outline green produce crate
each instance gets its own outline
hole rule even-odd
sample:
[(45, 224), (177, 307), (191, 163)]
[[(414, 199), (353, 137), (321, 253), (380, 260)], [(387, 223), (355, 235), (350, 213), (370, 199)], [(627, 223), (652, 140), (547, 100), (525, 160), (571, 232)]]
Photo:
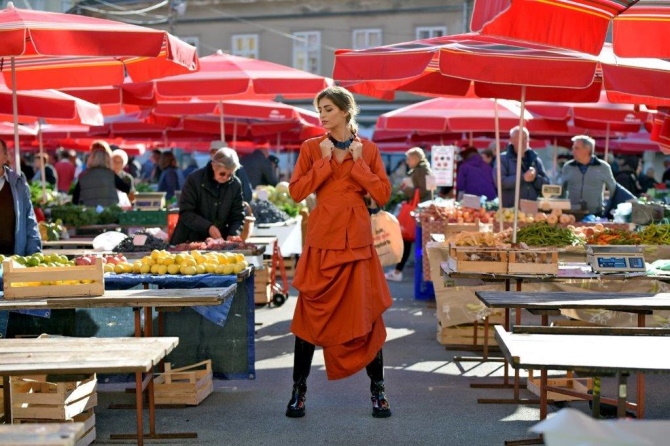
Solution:
[(149, 211), (149, 210), (141, 211), (143, 210), (136, 210), (132, 211), (127, 211), (120, 214), (119, 219), (121, 225), (153, 226), (167, 226), (167, 219), (168, 211), (162, 210)]

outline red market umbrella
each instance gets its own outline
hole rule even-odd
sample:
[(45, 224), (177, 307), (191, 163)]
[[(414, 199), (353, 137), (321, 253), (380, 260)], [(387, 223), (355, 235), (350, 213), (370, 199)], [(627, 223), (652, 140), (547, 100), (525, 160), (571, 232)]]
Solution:
[[(225, 54), (220, 52), (200, 59), (200, 72), (166, 78), (154, 82), (158, 94), (162, 97), (196, 97), (206, 100), (223, 101), (229, 99), (273, 99), (278, 95), (288, 98), (310, 98), (315, 96), (318, 92), (332, 84), (333, 80), (290, 67), (266, 61)], [(227, 110), (219, 110), (222, 122)], [(225, 135), (221, 135), (221, 141), (225, 140)]]
[(175, 97), (205, 97), (223, 99), (227, 96), (236, 95), (246, 95), (250, 96), (259, 95), (277, 95), (307, 98), (311, 97), (332, 83), (329, 79), (290, 67), (262, 60), (248, 58), (218, 52), (200, 59), (200, 72), (171, 77), (155, 81), (156, 90), (160, 96)]
[(499, 36), (571, 49), (595, 55), (599, 54), (605, 42), (609, 26), (612, 24), (613, 47), (616, 55), (623, 57), (631, 57), (666, 58), (670, 57), (670, 49), (666, 43), (670, 35), (670, 0), (553, 0), (549, 1), (527, 0), (475, 0), (470, 30), (480, 32), (485, 35)]
[[(198, 69), (198, 61), (195, 48), (163, 31), (90, 17), (31, 10), (18, 9), (10, 2), (7, 8), (0, 10), (0, 28), (2, 35), (0, 42), (0, 70), (8, 86), (13, 89), (29, 89), (83, 87), (122, 84), (127, 74), (135, 81), (145, 81), (159, 77), (184, 73)], [(15, 155), (18, 170), (19, 155), (17, 150)], [(13, 102), (17, 109), (17, 97)], [(13, 121), (18, 125), (18, 116)]]

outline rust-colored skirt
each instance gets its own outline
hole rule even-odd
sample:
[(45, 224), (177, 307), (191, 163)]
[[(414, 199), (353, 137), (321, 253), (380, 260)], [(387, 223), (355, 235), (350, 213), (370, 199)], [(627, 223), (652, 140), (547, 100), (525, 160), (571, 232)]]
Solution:
[(361, 370), (371, 362), (386, 340), (386, 331), (382, 314), (391, 305), (392, 301), (384, 273), (376, 253), (372, 246), (340, 250), (328, 250), (305, 246), (297, 266), (293, 286), (300, 291), (291, 329), (296, 336), (323, 348), (328, 379), (333, 380), (345, 378)]

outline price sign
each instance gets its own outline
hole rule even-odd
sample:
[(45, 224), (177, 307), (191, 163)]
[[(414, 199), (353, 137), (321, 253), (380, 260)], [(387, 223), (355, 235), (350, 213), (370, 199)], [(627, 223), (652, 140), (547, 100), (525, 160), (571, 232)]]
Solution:
[(133, 238), (133, 245), (136, 246), (144, 246), (148, 238), (146, 235), (142, 234), (136, 234)]
[(454, 170), (455, 146), (433, 146), (431, 149), (431, 166), (435, 180), (435, 185), (449, 187), (454, 185)]

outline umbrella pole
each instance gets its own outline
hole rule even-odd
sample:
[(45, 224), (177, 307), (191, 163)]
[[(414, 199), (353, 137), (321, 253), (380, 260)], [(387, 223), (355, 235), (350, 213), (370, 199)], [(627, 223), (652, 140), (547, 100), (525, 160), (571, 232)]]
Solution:
[(554, 138), (553, 143), (553, 170), (554, 174), (553, 175), (553, 180), (555, 184), (558, 177), (558, 173), (557, 168), (558, 170), (558, 164), (557, 160), (558, 154), (557, 140), (558, 139)]
[(520, 188), (521, 174), (522, 158), (524, 154), (522, 151), (521, 142), (523, 137), (522, 134), (522, 130), (524, 127), (525, 99), (526, 91), (526, 87), (522, 85), (521, 90), (520, 113), (520, 120), (517, 144), (517, 164), (514, 203), (514, 209), (513, 232), (512, 243), (517, 243), (518, 216), (519, 208)]
[(494, 112), (495, 120), (494, 118), (495, 133), (496, 155), (496, 175), (497, 183), (498, 205), (499, 227), (501, 233), (503, 230), (503, 221), (502, 192), (501, 166), (500, 157), (500, 132), (499, 123), (498, 104), (498, 100), (494, 99)]
[(605, 145), (604, 160), (607, 164), (608, 162), (609, 142), (610, 140), (610, 123), (606, 123), (606, 134)]
[(224, 117), (224, 113), (223, 104), (221, 100), (219, 101), (219, 105), (220, 135), (220, 140), (225, 143), (225, 134)]
[(46, 183), (45, 174), (46, 168), (44, 148), (43, 143), (43, 139), (41, 119), (37, 121), (38, 130), (38, 134), (39, 148), (41, 160), (41, 168), (40, 166), (41, 174), (42, 198), (41, 200), (44, 204), (46, 201)]
[(14, 149), (15, 161), (14, 170), (21, 175), (20, 154), (19, 136), (18, 117), (18, 99), (17, 94), (16, 81), (15, 58), (11, 56), (11, 68), (12, 90), (13, 124), (14, 122)]

